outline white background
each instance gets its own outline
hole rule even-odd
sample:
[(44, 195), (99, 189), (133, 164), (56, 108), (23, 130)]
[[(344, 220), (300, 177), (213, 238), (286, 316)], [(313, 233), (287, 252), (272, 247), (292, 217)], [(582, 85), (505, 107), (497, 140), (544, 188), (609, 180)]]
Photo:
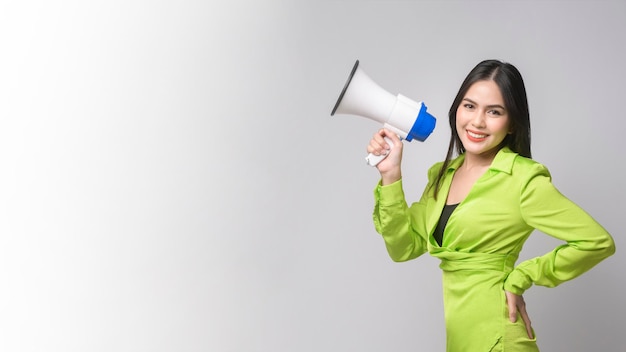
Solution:
[[(427, 141), (406, 143), (404, 168), (405, 188), (409, 202), (417, 200), (424, 185), (427, 167), (444, 158), (449, 134), (447, 111), (466, 73), (481, 60), (495, 57), (515, 64), (524, 76), (530, 100), (534, 158), (550, 167), (557, 188), (592, 214), (616, 239), (618, 253), (578, 279), (554, 289), (533, 286), (525, 296), (542, 351), (620, 351), (623, 346), (626, 286), (621, 240), (624, 229), (623, 163), (626, 1), (200, 1), (183, 0), (67, 1), (1, 1), (0, 6), (0, 351), (441, 351), (445, 343), (439, 262), (427, 255), (408, 263), (392, 263), (371, 223), (372, 193), (379, 174), (364, 163), (366, 143), (379, 126), (370, 120), (329, 114), (356, 58), (368, 75), (388, 91), (426, 102), (439, 125)], [(559, 242), (538, 232), (528, 242), (521, 259), (545, 253)]]

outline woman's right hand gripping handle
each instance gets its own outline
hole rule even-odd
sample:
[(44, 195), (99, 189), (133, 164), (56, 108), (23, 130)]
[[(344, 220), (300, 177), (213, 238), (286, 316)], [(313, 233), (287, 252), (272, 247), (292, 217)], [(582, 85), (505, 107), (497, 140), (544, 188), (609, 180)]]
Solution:
[(376, 166), (381, 175), (381, 185), (387, 185), (393, 183), (401, 179), (401, 164), (403, 144), (399, 137), (393, 132), (386, 129), (382, 129), (375, 134), (374, 134), (367, 147), (367, 152), (376, 155), (383, 155), (388, 154), (388, 156), (378, 163)]

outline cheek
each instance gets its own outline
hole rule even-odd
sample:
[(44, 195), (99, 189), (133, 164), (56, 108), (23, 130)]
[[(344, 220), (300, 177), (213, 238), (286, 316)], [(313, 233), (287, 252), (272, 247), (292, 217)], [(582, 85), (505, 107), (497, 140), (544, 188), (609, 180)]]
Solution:
[(459, 109), (457, 109), (455, 121), (455, 126), (456, 124), (457, 128), (464, 125), (465, 123), (466, 117), (464, 113)]
[(492, 126), (492, 130), (494, 131), (498, 131), (499, 134), (508, 134), (510, 129), (510, 125), (506, 119), (504, 120), (496, 120)]
[(461, 130), (462, 130), (463, 126), (462, 120), (458, 114), (457, 117), (455, 121), (455, 127), (457, 135)]

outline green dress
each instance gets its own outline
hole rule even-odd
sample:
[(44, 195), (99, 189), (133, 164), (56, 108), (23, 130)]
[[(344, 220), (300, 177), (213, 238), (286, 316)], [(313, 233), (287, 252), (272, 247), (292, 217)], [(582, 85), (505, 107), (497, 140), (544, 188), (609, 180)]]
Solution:
[[(528, 338), (522, 319), (518, 318), (516, 324), (509, 321), (504, 290), (520, 295), (534, 284), (552, 287), (580, 275), (615, 252), (614, 241), (604, 228), (582, 209), (562, 195), (552, 184), (549, 172), (543, 165), (503, 148), (496, 156), (491, 166), (476, 182), (467, 196), (452, 213), (445, 228), (442, 245), (438, 245), (432, 235), (444, 207), (454, 171), (463, 163), (464, 155), (458, 157), (449, 164), (438, 198), (434, 199), (432, 189), (427, 186), (420, 200), (409, 207), (406, 202), (401, 182), (375, 188), (375, 207), (373, 217), (376, 230), (382, 235), (390, 257), (397, 262), (413, 259), (427, 252), (441, 260), (447, 342), (447, 352), (515, 351), (538, 351), (536, 340)], [(545, 255), (524, 261), (515, 265), (524, 242), (535, 229), (566, 242)], [(429, 169), (429, 185), (433, 183), (443, 163), (438, 163)]]

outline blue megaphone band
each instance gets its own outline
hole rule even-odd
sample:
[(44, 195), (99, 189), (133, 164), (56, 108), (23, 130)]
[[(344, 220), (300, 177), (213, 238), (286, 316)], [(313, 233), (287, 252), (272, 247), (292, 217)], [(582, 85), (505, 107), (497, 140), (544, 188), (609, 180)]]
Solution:
[(427, 109), (426, 105), (423, 102), (414, 124), (408, 134), (406, 140), (410, 142), (414, 138), (420, 141), (424, 141), (431, 134), (435, 127), (436, 119), (430, 114), (426, 111)]

